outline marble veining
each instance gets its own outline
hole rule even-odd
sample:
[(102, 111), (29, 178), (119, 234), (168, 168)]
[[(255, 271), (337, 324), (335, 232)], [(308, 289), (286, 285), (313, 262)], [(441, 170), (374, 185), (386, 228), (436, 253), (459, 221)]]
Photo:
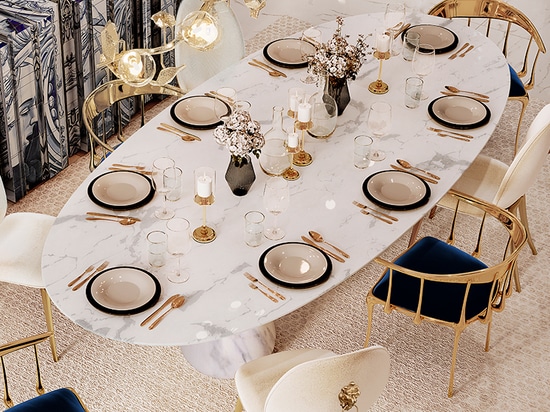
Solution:
[[(223, 178), (230, 154), (216, 144), (210, 130), (196, 132), (203, 142), (184, 142), (173, 135), (155, 130), (160, 122), (173, 123), (168, 109), (151, 120), (120, 147), (78, 188), (60, 213), (49, 235), (43, 256), (43, 274), (48, 292), (56, 306), (69, 318), (86, 329), (107, 338), (143, 345), (189, 345), (214, 341), (268, 324), (313, 300), (339, 284), (384, 250), (419, 220), (454, 183), (487, 142), (504, 109), (508, 90), (508, 69), (499, 49), (482, 35), (464, 27), (444, 22), (456, 32), (462, 42), (468, 41), (478, 46), (464, 59), (448, 60), (446, 55), (437, 56), (437, 69), (426, 78), (426, 92), (431, 97), (414, 110), (404, 108), (402, 91), (405, 78), (411, 74), (410, 64), (399, 57), (384, 62), (383, 77), (391, 89), (386, 96), (374, 96), (366, 89), (374, 77), (377, 62), (369, 58), (358, 79), (349, 83), (352, 103), (340, 118), (335, 134), (325, 142), (307, 138), (306, 147), (314, 156), (313, 164), (300, 170), (303, 178), (291, 183), (291, 206), (278, 220), (288, 233), (283, 241), (297, 241), (310, 230), (317, 230), (352, 256), (344, 263), (333, 262), (334, 269), (328, 281), (316, 287), (300, 290), (292, 290), (270, 285), (288, 298), (275, 304), (250, 287), (242, 272), (248, 271), (267, 283), (258, 269), (258, 258), (264, 250), (276, 243), (266, 239), (258, 248), (250, 248), (243, 242), (243, 214), (250, 210), (263, 210), (262, 193), (265, 176), (254, 159), (257, 179), (248, 195), (241, 198), (233, 196)], [(207, 209), (207, 222), (217, 230), (218, 238), (210, 244), (194, 243), (190, 252), (181, 261), (192, 276), (187, 283), (176, 285), (167, 281), (166, 274), (176, 266), (176, 258), (167, 257), (167, 265), (157, 270), (148, 266), (144, 238), (150, 230), (164, 228), (165, 222), (154, 218), (154, 211), (163, 204), (158, 194), (147, 206), (126, 212), (142, 220), (131, 227), (114, 223), (85, 221), (85, 211), (105, 211), (88, 199), (87, 188), (92, 179), (105, 172), (112, 163), (136, 164), (141, 161), (150, 166), (156, 157), (171, 155), (184, 171), (182, 200), (168, 204), (178, 215), (189, 219), (193, 228), (201, 224), (201, 209), (193, 201), (193, 170), (200, 166), (213, 166), (217, 171), (216, 202)], [(84, 287), (73, 293), (66, 284), (91, 264), (97, 265), (106, 260), (112, 265), (133, 265), (147, 269), (157, 276), (162, 286), (161, 301), (175, 293), (185, 294), (188, 302), (168, 316), (153, 332), (138, 325), (154, 308), (134, 316), (112, 316), (96, 310), (86, 300)], [(441, 183), (431, 186), (432, 196), (428, 204), (416, 210), (393, 213), (400, 221), (390, 226), (360, 213), (351, 200), (367, 201), (361, 191), (361, 183), (372, 173), (389, 168), (398, 156), (440, 174)], [(476, 137), (470, 143), (441, 138), (426, 130), (426, 125), (436, 125), (429, 118), (426, 108), (429, 101), (437, 96), (445, 84), (455, 84), (490, 95), (491, 120), (488, 125), (469, 132)], [(286, 105), (288, 88), (298, 85), (304, 70), (285, 70), (289, 78), (271, 78), (264, 72), (247, 64), (246, 59), (196, 88), (191, 94), (199, 94), (224, 86), (235, 87), (239, 99), (250, 100), (252, 117), (268, 127), (273, 105)], [(367, 131), (365, 108), (375, 100), (389, 100), (394, 110), (393, 131), (379, 143), (387, 153), (387, 159), (364, 170), (355, 169), (352, 163), (353, 136)], [(353, 36), (360, 32), (368, 33), (374, 30), (381, 15), (347, 17), (343, 30)], [(414, 14), (410, 22), (441, 22), (436, 18)], [(326, 39), (332, 33), (334, 22), (321, 24)], [(309, 94), (315, 92), (315, 86), (305, 86)], [(285, 128), (290, 129), (289, 119), (285, 119)], [(250, 57), (261, 57), (259, 52)], [(267, 216), (267, 225), (273, 217)]]

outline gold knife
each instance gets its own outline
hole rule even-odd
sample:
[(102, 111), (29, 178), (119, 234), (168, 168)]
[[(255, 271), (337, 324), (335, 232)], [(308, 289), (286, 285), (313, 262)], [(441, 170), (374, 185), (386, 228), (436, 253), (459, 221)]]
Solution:
[(399, 36), (400, 35), (411, 26), (411, 23), (408, 23), (404, 25), (395, 33), (394, 38), (394, 40), (398, 38)]
[(340, 262), (344, 263), (345, 261), (344, 259), (332, 252), (318, 245), (314, 242), (308, 238), (304, 236), (300, 236), (302, 240), (310, 245), (315, 247), (324, 252), (331, 257)]
[(119, 215), (110, 214), (97, 212), (86, 212), (87, 215), (95, 216), (110, 217), (121, 219), (131, 219), (137, 221), (142, 221), (138, 218), (129, 216)]
[(430, 183), (437, 184), (438, 182), (437, 180), (412, 172), (406, 169), (400, 167), (393, 164), (389, 165), (394, 169), (400, 171), (406, 172), (411, 174), (425, 181)]
[(454, 131), (437, 128), (432, 127), (428, 127), (427, 129), (434, 132), (441, 133), (453, 134), (455, 135), (469, 139), (473, 139), (474, 136), (467, 134), (456, 132)]

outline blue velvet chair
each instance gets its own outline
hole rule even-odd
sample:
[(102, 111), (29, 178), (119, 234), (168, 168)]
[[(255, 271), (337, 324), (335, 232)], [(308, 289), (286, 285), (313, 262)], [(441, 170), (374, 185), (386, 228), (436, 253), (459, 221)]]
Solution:
[[(386, 313), (396, 311), (412, 318), (414, 324), (419, 324), (424, 320), (453, 328), (455, 333), (448, 392), (448, 396), (452, 397), (455, 365), (459, 339), (462, 332), (468, 325), (477, 321), (487, 324), (487, 332), (485, 350), (489, 350), (490, 328), (493, 312), (503, 310), (506, 298), (511, 294), (512, 278), (518, 255), (527, 238), (526, 230), (519, 220), (514, 214), (489, 203), (451, 190), (449, 194), (456, 202), (449, 238), (445, 241), (428, 236), (419, 240), (392, 262), (381, 258), (375, 258), (376, 262), (386, 267), (385, 271), (367, 295), (368, 322), (365, 346), (367, 346), (371, 335), (374, 308), (376, 304), (382, 305)], [(479, 208), (483, 215), (481, 226), (476, 234), (474, 251), (470, 254), (454, 245), (457, 240), (455, 232), (458, 226), (471, 234), (471, 226), (472, 218), (458, 213), (458, 208), (464, 206)], [(500, 252), (497, 259), (491, 255), (490, 265), (481, 260), (482, 248), (482, 240), (486, 235), (492, 244), (499, 240), (503, 242), (506, 253), (502, 260)], [(459, 215), (467, 221), (457, 224)], [(460, 238), (461, 244), (468, 244)]]
[[(5, 344), (0, 346), (0, 359), (2, 367), (4, 386), (4, 403), (9, 410), (15, 412), (43, 412), (47, 411), (64, 412), (88, 412), (77, 393), (71, 388), (62, 388), (45, 393), (42, 383), (36, 345), (50, 338), (52, 332), (47, 332), (38, 335), (34, 335), (29, 337)], [(11, 353), (33, 345), (36, 365), (36, 390), (39, 396), (13, 406), (13, 402), (10, 396), (8, 388), (8, 382), (4, 360), (5, 356)]]
[[(509, 100), (518, 101), (522, 104), (517, 128), (514, 153), (518, 152), (521, 123), (529, 101), (528, 91), (534, 87), (536, 65), (539, 55), (546, 52), (546, 47), (537, 29), (525, 14), (516, 8), (500, 0), (444, 0), (432, 7), (428, 14), (445, 18), (466, 18), (469, 26), (474, 18), (485, 31), (486, 36), (496, 39), (492, 34), (501, 32), (505, 33), (500, 37), (503, 54), (508, 58), (508, 51), (510, 43), (510, 31), (512, 27), (519, 28), (521, 38), (525, 38), (524, 42), (513, 45), (513, 51), (522, 51), (522, 59), (512, 63), (509, 59), (510, 83)], [(500, 27), (496, 21), (504, 22)], [(491, 28), (496, 29), (491, 32)]]

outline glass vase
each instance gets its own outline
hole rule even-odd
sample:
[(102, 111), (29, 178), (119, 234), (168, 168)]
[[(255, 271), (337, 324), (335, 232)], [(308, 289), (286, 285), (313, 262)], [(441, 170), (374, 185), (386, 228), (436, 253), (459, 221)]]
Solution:
[(316, 138), (322, 139), (330, 137), (336, 128), (338, 112), (337, 102), (331, 95), (329, 92), (329, 85), (330, 81), (328, 76), (322, 76), (320, 79), (320, 89), (310, 97), (309, 102), (311, 106), (311, 127), (308, 128), (308, 134)]
[(252, 161), (249, 155), (246, 155), (241, 157), (231, 156), (231, 158), (227, 170), (225, 174), (225, 178), (233, 194), (237, 196), (243, 196), (247, 194), (256, 178), (253, 166)]

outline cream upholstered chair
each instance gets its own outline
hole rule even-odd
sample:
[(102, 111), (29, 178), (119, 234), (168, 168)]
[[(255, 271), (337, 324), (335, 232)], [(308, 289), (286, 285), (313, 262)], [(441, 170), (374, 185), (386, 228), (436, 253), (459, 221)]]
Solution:
[[(107, 142), (109, 137), (103, 132), (99, 137), (96, 133), (94, 125), (95, 119), (104, 114), (107, 109), (118, 104), (122, 100), (136, 97), (140, 97), (141, 117), (141, 123), (143, 127), (145, 122), (144, 111), (144, 95), (163, 95), (180, 97), (184, 95), (183, 90), (175, 86), (168, 84), (163, 86), (150, 83), (144, 86), (138, 87), (130, 85), (119, 79), (116, 79), (103, 84), (98, 87), (88, 95), (83, 104), (83, 122), (88, 134), (90, 148), (90, 170), (95, 169), (104, 158), (114, 151), (117, 146), (113, 146)], [(119, 142), (123, 142), (124, 138), (122, 135), (122, 126), (119, 121), (116, 127), (117, 135)], [(120, 115), (116, 117), (120, 120)]]
[[(493, 312), (504, 310), (506, 297), (510, 297), (512, 278), (519, 253), (526, 241), (527, 235), (524, 227), (514, 214), (484, 201), (450, 190), (456, 206), (452, 221), (450, 235), (447, 241), (428, 236), (419, 240), (393, 261), (377, 258), (376, 262), (387, 268), (367, 295), (368, 323), (365, 346), (370, 340), (374, 308), (376, 304), (382, 305), (385, 313), (390, 313), (395, 310), (412, 318), (414, 324), (420, 324), (423, 320), (450, 327), (454, 330), (454, 342), (448, 391), (448, 397), (452, 396), (454, 376), (459, 339), (463, 330), (469, 325), (477, 321), (487, 324), (485, 350), (489, 351), (490, 329)], [(458, 209), (462, 205), (477, 209), (484, 215), (479, 231), (474, 231), (475, 238), (471, 244), (456, 236), (457, 228), (464, 228), (458, 221), (459, 217), (467, 220), (464, 232), (471, 234), (471, 217), (459, 214)], [(500, 240), (506, 253), (503, 259), (500, 253), (482, 253), (482, 241), (485, 236), (493, 246)], [(474, 251), (470, 254), (455, 246), (458, 243), (472, 246)]]
[[(0, 347), (0, 358), (2, 367), (4, 384), (4, 404), (14, 412), (30, 412), (45, 411), (68, 412), (88, 412), (87, 408), (85, 407), (77, 393), (71, 388), (62, 388), (46, 393), (42, 385), (38, 355), (36, 345), (48, 339), (52, 336), (51, 332), (41, 334), (32, 336), (2, 345)], [(10, 396), (8, 388), (8, 382), (4, 358), (7, 354), (26, 348), (33, 346), (36, 368), (36, 390), (39, 396), (13, 406), (13, 402)]]
[(0, 281), (40, 289), (47, 328), (51, 335), (49, 339), (54, 362), (58, 359), (55, 342), (53, 321), (50, 298), (47, 293), (42, 279), (41, 264), (43, 247), (47, 236), (55, 218), (45, 214), (23, 212), (6, 215), (7, 207), (7, 200), (3, 183), (0, 178)]
[[(521, 109), (516, 132), (515, 147), (514, 153), (518, 152), (521, 124), (529, 99), (528, 91), (534, 87), (536, 66), (539, 55), (546, 52), (546, 47), (537, 29), (527, 16), (516, 8), (500, 0), (443, 0), (432, 8), (428, 13), (432, 15), (447, 18), (467, 18), (470, 26), (473, 20), (480, 22), (480, 26), (485, 28), (485, 34), (496, 42), (502, 45), (503, 54), (508, 58), (511, 80), (509, 100), (521, 102)], [(522, 51), (521, 60), (511, 63), (508, 52), (513, 49), (515, 51)], [(521, 43), (511, 45), (510, 33), (516, 30), (517, 38), (524, 39)], [(504, 21), (504, 27), (499, 27), (496, 21)]]
[(361, 411), (366, 411), (375, 402), (382, 392), (389, 378), (390, 360), (387, 350), (379, 346), (372, 346), (350, 353), (337, 355), (330, 351), (318, 349), (307, 349), (284, 351), (256, 359), (245, 364), (238, 369), (235, 375), (235, 382), (239, 397), (235, 411), (257, 412), (299, 412), (308, 411), (323, 412), (349, 410), (355, 405)]
[[(527, 232), (529, 245), (533, 254), (537, 253), (528, 225), (526, 202), (526, 192), (535, 181), (546, 160), (550, 147), (550, 103), (539, 112), (528, 129), (526, 136), (526, 141), (509, 166), (502, 162), (484, 155), (478, 156), (453, 187), (453, 189), (476, 197), (492, 203), (502, 208), (518, 214)], [(437, 205), (449, 208), (454, 208), (456, 202), (451, 195), (445, 195)], [(519, 279), (516, 272), (515, 280), (517, 290), (521, 290)], [(461, 212), (472, 213), (472, 209), (465, 209)]]

